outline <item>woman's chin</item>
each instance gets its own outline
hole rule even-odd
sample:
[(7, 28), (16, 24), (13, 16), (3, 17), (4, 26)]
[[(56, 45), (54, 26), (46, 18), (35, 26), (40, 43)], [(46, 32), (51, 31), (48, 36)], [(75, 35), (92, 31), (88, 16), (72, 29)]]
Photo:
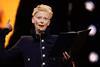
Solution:
[(41, 31), (45, 31), (45, 29), (38, 29), (38, 31), (43, 32)]
[(38, 30), (42, 31), (45, 31), (47, 29), (42, 28)]

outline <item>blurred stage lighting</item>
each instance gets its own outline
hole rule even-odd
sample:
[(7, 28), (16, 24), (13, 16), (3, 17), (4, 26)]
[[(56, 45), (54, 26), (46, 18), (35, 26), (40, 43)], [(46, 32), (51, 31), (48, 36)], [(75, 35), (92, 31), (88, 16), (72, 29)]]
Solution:
[(89, 29), (91, 29), (89, 33), (89, 36), (94, 36), (96, 34), (97, 30), (96, 26), (95, 26), (91, 24), (88, 28)]
[(98, 62), (99, 58), (99, 57), (98, 53), (94, 52), (91, 52), (89, 55), (89, 60), (91, 63), (95, 63)]
[(87, 1), (84, 3), (86, 10), (91, 11), (93, 11), (95, 8), (95, 4), (91, 1)]

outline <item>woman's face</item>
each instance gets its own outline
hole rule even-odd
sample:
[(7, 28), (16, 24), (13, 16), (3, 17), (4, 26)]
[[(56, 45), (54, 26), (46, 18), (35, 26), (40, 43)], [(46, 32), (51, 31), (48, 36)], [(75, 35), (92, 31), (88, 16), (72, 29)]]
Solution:
[(50, 18), (51, 20), (50, 15), (48, 12), (42, 11), (38, 11), (32, 18), (32, 23), (34, 24), (36, 31), (45, 31), (47, 27), (48, 27), (50, 23)]

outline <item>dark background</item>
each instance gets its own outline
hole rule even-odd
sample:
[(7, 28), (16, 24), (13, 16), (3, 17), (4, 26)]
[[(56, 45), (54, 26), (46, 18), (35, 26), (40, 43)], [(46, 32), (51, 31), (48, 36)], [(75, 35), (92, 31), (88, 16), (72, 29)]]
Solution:
[[(20, 37), (22, 35), (29, 35), (31, 27), (32, 27), (31, 19), (32, 15), (33, 8), (38, 4), (42, 3), (50, 5), (53, 8), (54, 14), (50, 28), (51, 28), (50, 32), (54, 34), (57, 34), (61, 32), (76, 31), (87, 29), (87, 28), (90, 24), (94, 24), (96, 26), (97, 30), (97, 32), (95, 36), (91, 37), (89, 37), (86, 43), (82, 48), (80, 51), (80, 54), (78, 54), (79, 58), (78, 61), (79, 61), (78, 63), (80, 67), (85, 66), (92, 66), (90, 65), (97, 67), (96, 65), (100, 65), (100, 58), (98, 62), (94, 63), (89, 62), (88, 57), (89, 53), (92, 51), (94, 51), (98, 53), (100, 57), (100, 49), (99, 44), (100, 44), (99, 40), (100, 34), (100, 18), (99, 20), (100, 15), (99, 10), (99, 5), (100, 7), (98, 0), (91, 0), (89, 1), (93, 1), (95, 5), (95, 7), (94, 11), (90, 12), (86, 10), (84, 6), (84, 2), (88, 0), (20, 0), (20, 4), (17, 12), (15, 24), (14, 33), (10, 40), (10, 42), (7, 48), (7, 49), (13, 46)], [(70, 2), (72, 5), (72, 10), (70, 11), (68, 10), (69, 4)]]

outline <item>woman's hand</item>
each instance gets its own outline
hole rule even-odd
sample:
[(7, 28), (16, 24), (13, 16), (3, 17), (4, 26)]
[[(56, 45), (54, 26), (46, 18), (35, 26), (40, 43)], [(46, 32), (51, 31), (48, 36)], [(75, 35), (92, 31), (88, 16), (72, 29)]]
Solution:
[(65, 60), (69, 60), (70, 59), (70, 55), (65, 51), (64, 53), (63, 51), (63, 56)]
[(9, 29), (9, 32), (12, 31), (12, 27), (10, 23), (10, 21), (9, 19), (6, 25), (6, 28)]
[(66, 50), (64, 53), (63, 51), (63, 58), (64, 60), (69, 62), (72, 66), (72, 67), (76, 67), (76, 66), (75, 62), (71, 59), (71, 57)]

